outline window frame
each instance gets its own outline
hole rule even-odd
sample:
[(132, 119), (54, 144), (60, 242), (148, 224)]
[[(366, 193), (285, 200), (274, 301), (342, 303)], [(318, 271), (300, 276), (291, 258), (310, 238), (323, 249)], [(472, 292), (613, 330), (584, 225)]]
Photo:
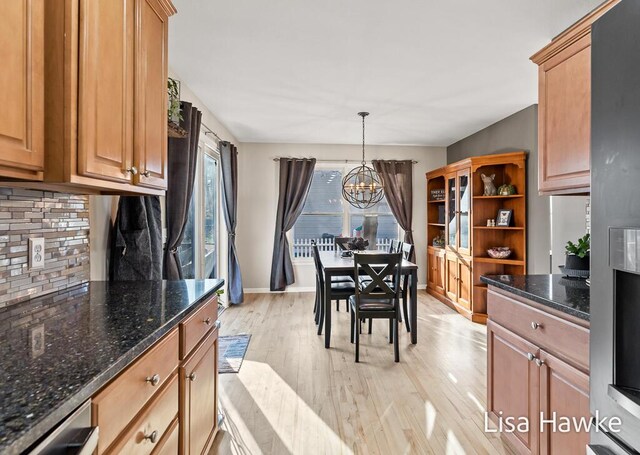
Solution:
[[(315, 212), (306, 214), (307, 215), (334, 216), (340, 214), (342, 217), (342, 232), (351, 232), (351, 216), (358, 213), (357, 209), (353, 208), (350, 204), (343, 199), (341, 199), (342, 212)], [(319, 170), (336, 171), (341, 172), (342, 178), (357, 165), (343, 161), (326, 161), (321, 163), (317, 162), (315, 167), (314, 172)], [(294, 227), (286, 233), (288, 239), (290, 256), (294, 264), (313, 264), (313, 257), (294, 257), (294, 241), (295, 223)], [(396, 240), (401, 240), (404, 236), (404, 232), (397, 221), (394, 217), (397, 229), (397, 233)], [(306, 215), (302, 212), (300, 216)]]

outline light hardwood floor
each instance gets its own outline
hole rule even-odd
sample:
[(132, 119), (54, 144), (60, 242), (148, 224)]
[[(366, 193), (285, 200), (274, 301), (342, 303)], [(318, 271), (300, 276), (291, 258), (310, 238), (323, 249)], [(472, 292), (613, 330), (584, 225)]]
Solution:
[(322, 337), (317, 335), (312, 313), (314, 295), (310, 293), (266, 294), (248, 295), (244, 305), (231, 307), (223, 313), (221, 335), (249, 333), (252, 337), (240, 374), (220, 374), (220, 405), (226, 418), (212, 451), (221, 454), (340, 454), (359, 453), (386, 454), (436, 454), (511, 453), (495, 433), (484, 433), (486, 365), (486, 327), (472, 323), (420, 290), (418, 312), (419, 336), (417, 345), (410, 345), (409, 335), (402, 329), (400, 339), (400, 364), (393, 363), (393, 347), (387, 342), (388, 325), (387, 321), (374, 321), (373, 335), (361, 336), (361, 364), (354, 363), (354, 347), (349, 340), (349, 316), (341, 302), (341, 311), (333, 313), (332, 349), (325, 350)]

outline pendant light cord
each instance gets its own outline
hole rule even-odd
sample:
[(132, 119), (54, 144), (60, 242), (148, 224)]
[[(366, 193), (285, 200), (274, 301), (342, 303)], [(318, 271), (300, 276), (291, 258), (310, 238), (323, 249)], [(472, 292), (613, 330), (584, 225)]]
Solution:
[(366, 165), (365, 154), (365, 118), (370, 114), (367, 112), (359, 112), (358, 115), (362, 117), (362, 161), (361, 163), (363, 166)]

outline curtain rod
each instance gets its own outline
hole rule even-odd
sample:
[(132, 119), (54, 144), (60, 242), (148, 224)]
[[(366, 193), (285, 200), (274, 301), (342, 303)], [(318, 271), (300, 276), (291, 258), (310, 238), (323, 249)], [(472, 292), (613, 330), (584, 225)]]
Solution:
[[(328, 160), (316, 159), (316, 162), (323, 163), (346, 163), (344, 164), (353, 163), (361, 163), (361, 160)], [(303, 159), (305, 158), (293, 157), (277, 157), (272, 160), (276, 162), (277, 162), (283, 159), (284, 160), (296, 160)], [(414, 164), (418, 164), (418, 161), (414, 160), (410, 161)], [(405, 161), (403, 160), (391, 160), (394, 161)]]
[(223, 141), (223, 139), (219, 136), (216, 133), (203, 123), (201, 123), (201, 128), (202, 126), (205, 130), (204, 135), (205, 133), (205, 137), (208, 134), (210, 134), (214, 136), (219, 140), (217, 141)]

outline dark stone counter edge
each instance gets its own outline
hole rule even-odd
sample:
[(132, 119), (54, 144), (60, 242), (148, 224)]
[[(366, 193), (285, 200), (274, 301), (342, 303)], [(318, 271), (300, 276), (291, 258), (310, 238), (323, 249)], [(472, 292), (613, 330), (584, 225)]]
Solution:
[(481, 282), (502, 289), (520, 297), (531, 300), (555, 310), (569, 315), (586, 321), (590, 321), (590, 314), (548, 299), (532, 293), (524, 291), (523, 290), (508, 284), (485, 276), (481, 276)]
[(42, 419), (7, 447), (1, 448), (0, 452), (6, 455), (17, 455), (28, 449), (46, 435), (81, 405), (89, 399), (112, 379), (125, 369), (141, 354), (174, 328), (189, 314), (199, 307), (202, 302), (211, 296), (224, 285), (224, 280), (222, 280), (208, 292), (202, 295), (196, 303), (186, 308), (142, 341), (81, 389), (63, 404), (50, 412), (48, 416)]

